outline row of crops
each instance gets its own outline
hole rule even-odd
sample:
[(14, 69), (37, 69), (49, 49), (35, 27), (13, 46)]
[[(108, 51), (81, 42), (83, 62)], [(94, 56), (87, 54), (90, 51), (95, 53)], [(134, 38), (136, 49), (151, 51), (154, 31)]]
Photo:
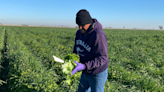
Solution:
[[(2, 60), (3, 56), (2, 52), (4, 45), (4, 38), (5, 32), (5, 28), (1, 27), (0, 30), (0, 52), (1, 50), (0, 55), (0, 69), (4, 68), (2, 66), (3, 62), (3, 58)], [(6, 82), (1, 79), (3, 78), (0, 78), (0, 86), (4, 83)], [(1, 72), (1, 71), (0, 70), (0, 72)]]
[[(109, 80), (116, 80), (118, 81), (124, 85), (125, 86), (120, 88), (122, 89), (123, 88), (124, 90), (124, 87), (126, 92), (127, 88), (134, 89), (140, 91), (163, 91), (164, 85), (164, 52), (163, 54), (164, 48), (164, 42), (163, 44), (164, 38), (164, 32), (159, 31), (135, 30), (116, 30), (109, 32), (105, 31), (107, 35), (108, 39), (108, 44), (109, 48), (108, 55), (111, 62), (110, 61), (109, 67), (110, 67), (108, 71), (109, 73)], [(127, 91), (131, 91), (133, 90), (129, 90)]]
[(7, 49), (6, 54), (7, 52), (6, 58), (7, 58), (5, 62), (7, 62), (9, 63), (7, 67), (8, 69), (6, 77), (7, 82), (7, 86), (2, 86), (1, 89), (3, 91), (7, 91), (18, 92), (22, 91), (27, 92), (35, 91), (48, 92), (53, 92), (51, 91), (60, 92), (64, 92), (64, 90), (70, 90), (70, 92), (72, 91), (72, 92), (76, 90), (77, 89), (71, 89), (71, 87), (76, 88), (77, 88), (77, 82), (75, 81), (74, 85), (69, 86), (62, 82), (64, 80), (66, 80), (60, 76), (62, 76), (60, 68), (60, 64), (55, 63), (52, 57), (55, 53), (52, 52), (50, 46), (38, 43), (38, 38), (34, 38), (38, 36), (36, 36), (28, 34), (28, 35), (21, 32), (20, 28), (11, 28), (7, 27), (6, 30), (6, 34), (5, 34), (7, 41)]
[[(47, 92), (75, 92), (77, 89), (79, 81), (79, 77), (73, 77), (70, 85), (66, 84), (65, 81), (66, 80), (62, 73), (61, 64), (54, 62), (52, 55), (54, 55), (62, 59), (64, 59), (67, 55), (72, 53), (74, 43), (74, 39), (77, 29), (73, 28), (57, 28), (23, 27), (0, 27), (0, 50), (6, 48), (4, 55), (0, 54), (2, 56), (6, 56), (5, 60), (0, 59), (2, 63), (2, 61), (9, 63), (5, 67), (0, 70), (1, 74), (5, 72), (7, 74), (3, 74), (6, 84), (4, 82), (0, 89), (0, 90), (4, 91), (9, 90), (7, 91), (17, 92), (21, 91), (28, 92), (34, 91)], [(108, 75), (108, 79), (105, 86), (105, 92), (126, 91), (139, 91), (137, 92), (150, 91), (164, 91), (164, 31), (138, 30), (128, 30), (104, 29), (108, 39), (108, 52), (109, 60)], [(0, 66), (5, 66), (1, 64)]]

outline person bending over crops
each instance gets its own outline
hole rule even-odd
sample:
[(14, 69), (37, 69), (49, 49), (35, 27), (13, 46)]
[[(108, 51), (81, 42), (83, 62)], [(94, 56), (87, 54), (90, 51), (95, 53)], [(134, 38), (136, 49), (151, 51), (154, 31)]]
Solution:
[(82, 73), (80, 81), (78, 88), (78, 92), (104, 92), (104, 88), (108, 75), (108, 64), (109, 64), (107, 48), (107, 38), (103, 30), (102, 31), (102, 26), (96, 19), (92, 19), (88, 11), (84, 9), (81, 9), (76, 15), (76, 23), (79, 27), (79, 29), (76, 33), (74, 49), (73, 48), (73, 53), (75, 53), (79, 55), (81, 64), (75, 61), (74, 61), (77, 65), (72, 72), (71, 76), (73, 76), (76, 72), (81, 71), (82, 71)]

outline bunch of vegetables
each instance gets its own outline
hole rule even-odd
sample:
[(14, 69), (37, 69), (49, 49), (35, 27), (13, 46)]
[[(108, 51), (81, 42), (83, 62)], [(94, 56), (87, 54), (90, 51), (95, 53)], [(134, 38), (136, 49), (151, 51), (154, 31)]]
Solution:
[(63, 82), (67, 84), (68, 85), (69, 85), (74, 81), (78, 81), (80, 78), (82, 72), (81, 71), (77, 72), (72, 76), (71, 77), (71, 73), (76, 66), (76, 62), (75, 64), (74, 61), (81, 62), (79, 60), (79, 56), (76, 54), (67, 54), (64, 58), (65, 63), (61, 65), (62, 72), (63, 74), (62, 75), (65, 79)]

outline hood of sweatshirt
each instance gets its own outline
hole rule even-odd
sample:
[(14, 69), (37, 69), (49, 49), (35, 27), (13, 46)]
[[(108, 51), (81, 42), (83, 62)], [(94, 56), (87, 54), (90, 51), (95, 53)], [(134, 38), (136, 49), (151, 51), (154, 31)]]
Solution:
[(91, 33), (95, 30), (98, 29), (102, 29), (102, 25), (95, 19), (93, 19), (93, 24), (91, 25), (92, 27), (92, 29), (87, 31), (88, 32), (84, 34), (87, 35)]

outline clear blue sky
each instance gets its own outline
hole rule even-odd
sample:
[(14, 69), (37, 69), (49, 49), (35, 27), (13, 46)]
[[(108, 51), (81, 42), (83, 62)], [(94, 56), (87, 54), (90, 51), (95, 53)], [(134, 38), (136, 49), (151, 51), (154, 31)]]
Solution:
[(122, 28), (125, 26), (125, 28), (134, 28), (155, 29), (159, 29), (158, 25), (159, 26), (164, 26), (164, 0), (0, 0), (0, 23), (5, 24), (21, 25), (22, 24), (34, 25), (57, 26), (61, 26), (59, 25), (74, 27), (76, 26), (75, 20), (76, 14), (80, 9), (85, 9), (89, 11), (92, 18), (96, 18), (102, 25), (103, 27)]

